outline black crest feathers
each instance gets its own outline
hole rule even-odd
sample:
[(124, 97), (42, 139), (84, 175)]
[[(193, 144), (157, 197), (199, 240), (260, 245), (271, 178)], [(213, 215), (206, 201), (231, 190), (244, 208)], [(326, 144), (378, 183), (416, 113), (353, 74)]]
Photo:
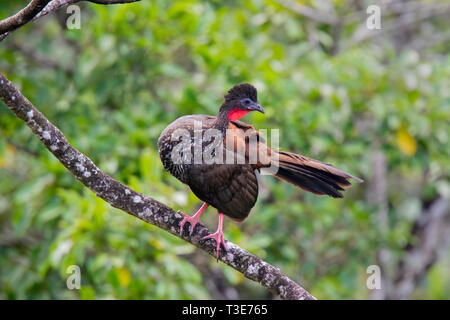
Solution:
[(249, 98), (255, 102), (257, 102), (257, 91), (255, 87), (250, 84), (246, 83), (242, 84), (236, 85), (234, 87), (230, 89), (226, 95), (224, 97), (226, 101), (229, 101), (237, 99)]

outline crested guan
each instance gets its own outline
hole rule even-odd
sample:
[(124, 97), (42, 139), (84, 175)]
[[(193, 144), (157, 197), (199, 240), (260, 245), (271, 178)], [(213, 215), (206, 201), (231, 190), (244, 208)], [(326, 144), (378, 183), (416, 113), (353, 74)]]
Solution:
[(184, 217), (180, 225), (180, 237), (186, 222), (190, 222), (190, 233), (191, 235), (202, 214), (209, 205), (217, 209), (219, 214), (218, 228), (216, 232), (202, 239), (214, 238), (217, 246), (217, 260), (219, 256), (221, 243), (226, 251), (222, 228), (224, 214), (237, 222), (245, 219), (256, 202), (258, 194), (258, 185), (257, 174), (263, 169), (272, 168), (275, 176), (305, 190), (318, 195), (327, 195), (341, 199), (344, 188), (351, 186), (349, 179), (353, 179), (358, 182), (362, 180), (330, 165), (298, 154), (271, 150), (265, 143), (263, 137), (251, 126), (238, 120), (250, 111), (264, 112), (257, 100), (257, 90), (251, 84), (239, 84), (228, 91), (216, 117), (207, 115), (194, 115), (184, 116), (171, 123), (161, 134), (158, 140), (159, 155), (165, 169), (182, 182), (188, 185), (194, 194), (204, 202), (200, 209), (191, 217), (179, 211)]

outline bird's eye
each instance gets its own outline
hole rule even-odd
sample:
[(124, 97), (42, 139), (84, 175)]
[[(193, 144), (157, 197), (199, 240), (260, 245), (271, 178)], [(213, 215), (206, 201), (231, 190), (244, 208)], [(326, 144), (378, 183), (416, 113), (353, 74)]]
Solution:
[(249, 98), (245, 98), (240, 100), (241, 104), (241, 106), (245, 109), (249, 108), (252, 105), (253, 101)]

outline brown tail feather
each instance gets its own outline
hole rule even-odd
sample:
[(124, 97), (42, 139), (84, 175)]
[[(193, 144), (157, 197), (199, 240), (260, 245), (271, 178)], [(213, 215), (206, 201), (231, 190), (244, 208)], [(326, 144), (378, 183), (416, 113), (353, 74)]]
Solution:
[(279, 152), (279, 167), (276, 176), (277, 177), (305, 190), (320, 195), (328, 195), (337, 198), (342, 198), (343, 196), (341, 192), (339, 192), (352, 185), (348, 179), (352, 179), (358, 182), (363, 182), (363, 180), (353, 176), (328, 164), (296, 154), (287, 152)]

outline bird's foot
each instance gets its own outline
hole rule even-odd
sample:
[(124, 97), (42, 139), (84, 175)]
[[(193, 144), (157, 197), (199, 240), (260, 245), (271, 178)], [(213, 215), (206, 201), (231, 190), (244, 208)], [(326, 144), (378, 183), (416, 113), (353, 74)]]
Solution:
[(202, 240), (211, 239), (215, 239), (216, 241), (217, 246), (216, 249), (216, 256), (217, 260), (219, 259), (220, 247), (221, 243), (222, 244), (225, 252), (226, 252), (226, 246), (222, 230), (218, 231), (217, 231), (214, 233), (209, 235), (202, 238)]
[(223, 223), (223, 215), (221, 212), (219, 215), (219, 222), (217, 231), (214, 233), (204, 237), (200, 240), (213, 239), (217, 240), (216, 241), (216, 256), (218, 262), (220, 250), (220, 246), (222, 243), (225, 253), (227, 250), (222, 229)]
[(184, 217), (180, 224), (180, 236), (181, 238), (184, 229), (184, 225), (187, 223), (189, 223), (190, 224), (189, 229), (189, 235), (191, 236), (196, 225), (200, 220), (200, 216), (195, 215), (191, 217), (178, 210), (177, 213), (179, 213), (183, 215)]
[(191, 236), (196, 225), (200, 220), (201, 216), (208, 206), (209, 205), (205, 202), (201, 207), (192, 217), (185, 214), (181, 211), (179, 210), (176, 212), (180, 214), (184, 217), (180, 224), (180, 232), (179, 234), (181, 238), (184, 229), (184, 225), (188, 222), (190, 223), (189, 235)]

